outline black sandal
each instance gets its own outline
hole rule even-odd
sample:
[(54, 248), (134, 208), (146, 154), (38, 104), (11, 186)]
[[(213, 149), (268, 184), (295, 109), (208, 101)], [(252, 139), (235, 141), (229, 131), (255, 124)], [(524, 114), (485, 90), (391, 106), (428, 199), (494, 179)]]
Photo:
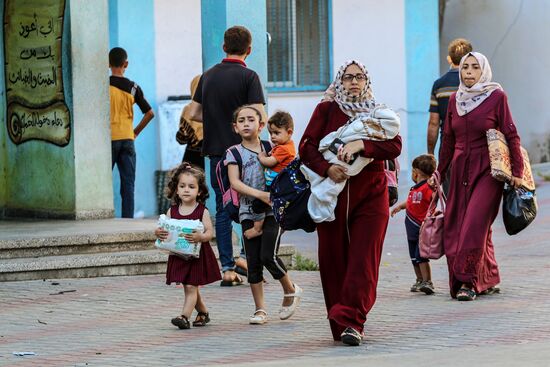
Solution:
[(201, 327), (206, 326), (206, 324), (210, 322), (209, 314), (207, 311), (206, 313), (202, 312), (198, 312), (196, 318), (194, 322), (192, 323), (194, 327)]
[(180, 329), (190, 329), (190, 323), (187, 317), (183, 315), (180, 316), (172, 319), (171, 322), (174, 326), (176, 326)]
[(493, 286), (495, 287), (491, 287), (479, 293), (479, 295), (493, 295), (499, 293), (500, 293), (500, 288), (497, 286)]
[(475, 300), (477, 295), (475, 291), (472, 289), (462, 288), (461, 287), (457, 293), (457, 300), (460, 301), (471, 301)]

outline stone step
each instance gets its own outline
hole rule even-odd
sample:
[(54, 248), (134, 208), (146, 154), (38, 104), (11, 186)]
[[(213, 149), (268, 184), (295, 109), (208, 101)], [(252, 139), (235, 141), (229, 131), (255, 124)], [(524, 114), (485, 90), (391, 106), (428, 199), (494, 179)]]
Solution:
[(56, 236), (37, 238), (14, 239), (8, 240), (0, 240), (0, 259), (29, 258), (34, 257), (97, 253), (147, 250), (154, 249), (154, 245), (155, 235), (150, 231), (89, 234), (78, 235)]
[[(91, 277), (127, 275), (161, 274), (166, 271), (167, 254), (157, 250), (142, 250), (140, 251), (132, 251), (67, 255), (61, 256), (47, 256), (32, 258), (22, 258), (4, 259), (0, 261), (0, 281), (9, 281)], [(279, 255), (286, 265), (291, 265), (295, 251), (294, 246), (282, 245), (279, 250)], [(239, 249), (234, 247), (234, 252), (238, 253)], [(213, 247), (214, 251), (217, 257), (217, 249)]]
[(107, 253), (68, 255), (60, 256), (49, 256), (34, 258), (26, 258), (8, 259), (0, 261), (0, 281), (5, 281), (70, 278), (147, 274), (159, 274), (166, 270), (167, 255), (157, 250), (147, 250), (145, 251), (134, 251)]

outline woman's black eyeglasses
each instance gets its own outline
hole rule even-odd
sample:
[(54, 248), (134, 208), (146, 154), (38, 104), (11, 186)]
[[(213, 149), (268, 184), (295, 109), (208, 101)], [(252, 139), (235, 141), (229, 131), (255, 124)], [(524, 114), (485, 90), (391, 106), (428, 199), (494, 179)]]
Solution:
[(342, 81), (350, 82), (351, 81), (354, 79), (356, 79), (358, 81), (362, 81), (367, 79), (365, 78), (367, 78), (365, 74), (344, 74), (342, 77)]

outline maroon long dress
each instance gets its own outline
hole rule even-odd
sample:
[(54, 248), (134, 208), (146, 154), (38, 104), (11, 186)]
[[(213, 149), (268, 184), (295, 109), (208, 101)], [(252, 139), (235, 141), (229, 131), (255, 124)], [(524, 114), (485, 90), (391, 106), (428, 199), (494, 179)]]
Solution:
[[(369, 311), (375, 303), (381, 253), (389, 218), (389, 200), (386, 179), (382, 160), (395, 158), (401, 153), (401, 138), (398, 136), (392, 140), (380, 142), (364, 140), (365, 149), (363, 156), (375, 159), (358, 174), (348, 180), (344, 189), (339, 195), (335, 211), (335, 220), (331, 222), (324, 222), (317, 225), (319, 244), (318, 250), (321, 281), (329, 320), (334, 340), (340, 340), (340, 335), (347, 326), (362, 332)], [(346, 123), (350, 118), (343, 113), (336, 102), (322, 102), (316, 108), (300, 142), (299, 153), (302, 162), (318, 174), (326, 177), (330, 165), (318, 150), (320, 140)]]
[[(188, 259), (184, 259), (175, 255), (170, 255), (168, 259), (166, 275), (166, 284), (170, 284), (176, 282), (186, 285), (191, 285), (198, 286), (212, 283), (221, 279), (220, 269), (214, 253), (209, 242), (202, 242), (199, 258)], [(177, 204), (170, 208), (170, 218), (177, 219), (202, 220), (203, 215), (205, 208), (203, 204), (199, 204), (190, 215), (180, 215)]]
[(520, 149), (520, 140), (509, 109), (505, 92), (496, 90), (474, 110), (460, 117), (457, 112), (455, 94), (450, 97), (438, 167), (441, 177), (445, 177), (447, 169), (451, 163), (450, 185), (444, 227), (444, 247), (448, 266), (451, 297), (455, 298), (457, 292), (464, 283), (472, 285), (474, 290), (478, 293), (498, 284), (500, 280), (498, 266), (495, 258), (491, 226), (497, 216), (503, 192), (504, 184), (491, 176), (489, 155), (486, 134), (487, 129), (497, 128), (505, 135), (510, 149), (513, 176), (522, 177), (523, 165)]

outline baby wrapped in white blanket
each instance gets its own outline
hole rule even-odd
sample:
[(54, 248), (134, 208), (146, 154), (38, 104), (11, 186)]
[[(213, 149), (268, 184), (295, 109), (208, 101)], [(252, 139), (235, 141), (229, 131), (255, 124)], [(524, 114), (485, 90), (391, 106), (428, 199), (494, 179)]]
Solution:
[[(336, 138), (340, 139), (344, 144), (352, 141), (365, 139), (378, 141), (391, 140), (399, 134), (400, 121), (399, 116), (392, 110), (384, 105), (378, 105), (367, 115), (361, 114), (351, 119), (348, 123), (337, 130), (329, 134), (320, 141), (319, 150), (328, 163), (341, 165), (347, 169), (347, 175), (352, 176), (357, 175), (364, 167), (374, 160), (373, 159), (360, 156), (355, 159), (352, 164), (348, 164), (338, 159), (336, 154), (329, 150), (329, 147)], [(335, 217), (334, 212), (339, 194), (345, 186), (346, 182), (335, 183), (330, 177), (322, 177), (304, 165), (300, 168), (311, 184), (311, 195), (308, 202), (308, 211), (314, 222), (319, 223), (326, 221), (333, 221)]]

